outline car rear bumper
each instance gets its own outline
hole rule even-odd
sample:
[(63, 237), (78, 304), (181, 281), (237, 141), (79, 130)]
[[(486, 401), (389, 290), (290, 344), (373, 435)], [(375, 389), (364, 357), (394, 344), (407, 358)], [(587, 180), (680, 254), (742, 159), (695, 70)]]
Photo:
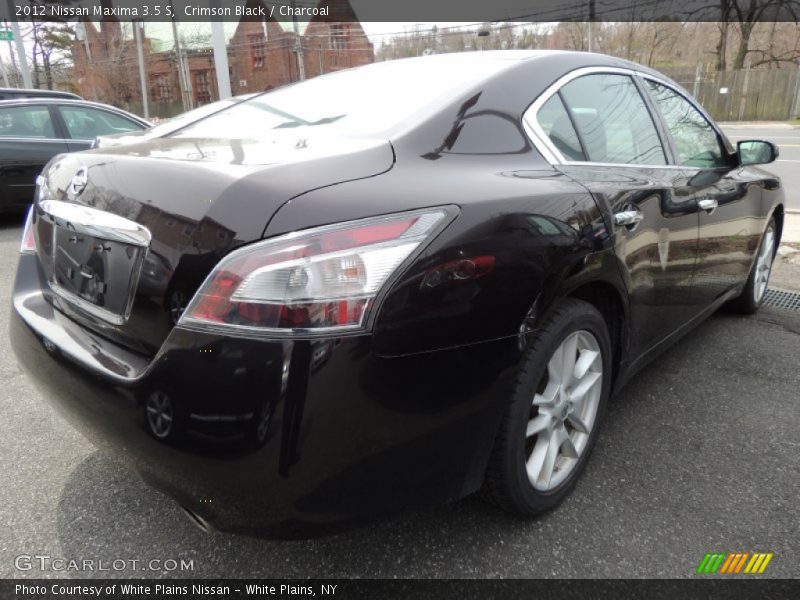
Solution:
[[(305, 537), (333, 532), (382, 515), (463, 497), (479, 488), (504, 400), (508, 399), (519, 354), (515, 338), (410, 356), (389, 357), (375, 353), (369, 336), (307, 341), (253, 341), (174, 329), (156, 357), (150, 361), (76, 325), (45, 301), (34, 255), (21, 256), (13, 298), (11, 341), (20, 364), (50, 402), (96, 445), (128, 462), (149, 482), (217, 529), (274, 537)], [(177, 435), (156, 439), (145, 415), (148, 400), (155, 392), (168, 396), (173, 404)]]

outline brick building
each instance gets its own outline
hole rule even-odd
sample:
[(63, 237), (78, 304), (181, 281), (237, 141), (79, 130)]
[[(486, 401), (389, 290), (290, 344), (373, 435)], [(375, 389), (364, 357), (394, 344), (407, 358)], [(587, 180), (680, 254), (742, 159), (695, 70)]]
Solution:
[[(109, 103), (140, 113), (142, 104), (135, 42), (131, 23), (121, 23), (112, 17), (96, 22), (86, 20), (81, 22), (72, 51), (75, 74), (74, 87), (83, 97)], [(245, 18), (237, 24), (226, 24), (227, 50), (232, 93), (236, 95), (267, 90), (299, 80), (295, 48), (297, 39), (292, 22), (265, 18)], [(321, 0), (318, 7), (328, 6), (329, 15), (297, 23), (303, 51), (303, 61), (306, 77), (374, 62), (374, 49), (348, 3), (341, 0)], [(158, 40), (149, 35), (149, 23), (142, 39), (151, 115), (166, 117), (183, 111), (178, 57), (171, 40)], [(194, 107), (219, 99), (213, 55), (208, 38), (183, 45), (184, 66), (188, 76), (188, 94)], [(249, 5), (262, 5), (261, 0), (248, 0)]]

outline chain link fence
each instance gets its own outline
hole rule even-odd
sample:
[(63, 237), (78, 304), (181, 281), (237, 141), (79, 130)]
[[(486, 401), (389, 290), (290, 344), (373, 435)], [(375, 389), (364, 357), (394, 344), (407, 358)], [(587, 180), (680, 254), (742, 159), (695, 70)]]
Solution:
[(694, 95), (714, 119), (722, 121), (785, 121), (798, 116), (798, 96), (800, 81), (800, 69), (745, 69), (741, 70), (704, 72), (700, 69), (678, 69), (662, 68), (660, 70), (671, 77)]

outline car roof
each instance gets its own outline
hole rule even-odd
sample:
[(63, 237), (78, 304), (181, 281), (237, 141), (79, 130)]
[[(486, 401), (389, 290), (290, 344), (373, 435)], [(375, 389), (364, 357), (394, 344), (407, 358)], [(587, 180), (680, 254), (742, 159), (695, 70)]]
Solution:
[(16, 105), (16, 106), (37, 105), (50, 105), (54, 104), (68, 106), (78, 106), (91, 107), (109, 111), (125, 116), (148, 126), (152, 125), (148, 121), (134, 114), (110, 105), (83, 100), (79, 100), (67, 98), (48, 97), (42, 98), (19, 98), (4, 100), (0, 100), (0, 107)]
[(79, 95), (72, 92), (57, 90), (46, 90), (36, 89), (18, 88), (0, 87), (0, 96), (5, 95), (9, 95), (21, 97), (29, 97), (33, 98), (38, 97), (42, 98), (47, 97), (51, 97), (81, 99)]
[(562, 57), (582, 58), (586, 66), (617, 66), (655, 75), (666, 78), (663, 74), (647, 66), (617, 57), (600, 53), (581, 51), (542, 49), (532, 50), (500, 50), (468, 51), (428, 55), (374, 62), (354, 68), (353, 70), (366, 70), (378, 68), (389, 68), (393, 65), (414, 64), (426, 65), (430, 68), (467, 68), (471, 65), (479, 64), (487, 66), (495, 65), (498, 73), (521, 63), (535, 60), (549, 62)]

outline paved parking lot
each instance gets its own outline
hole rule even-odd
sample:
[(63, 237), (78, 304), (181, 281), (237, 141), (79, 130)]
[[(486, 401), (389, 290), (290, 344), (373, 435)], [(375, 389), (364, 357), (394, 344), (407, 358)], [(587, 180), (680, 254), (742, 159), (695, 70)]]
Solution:
[[(0, 545), (0, 577), (90, 576), (99, 574), (15, 569), (15, 556), (42, 555), (80, 560), (193, 560), (192, 572), (106, 572), (101, 575), (239, 577), (690, 577), (706, 552), (760, 551), (776, 553), (765, 574), (776, 577), (800, 577), (800, 548), (798, 538), (800, 483), (800, 416), (799, 399), (800, 313), (766, 308), (755, 318), (717, 314), (643, 372), (612, 403), (592, 461), (572, 497), (554, 513), (532, 521), (513, 520), (474, 497), (425, 512), (404, 516), (343, 535), (314, 541), (274, 542), (198, 531), (172, 502), (143, 485), (135, 474), (104, 456), (52, 413), (20, 372), (7, 344), (0, 341), (0, 517), (5, 526)], [(19, 218), (1, 217), (0, 222), (0, 340), (7, 340), (9, 301), (20, 231)], [(787, 162), (775, 166), (791, 178), (798, 170)], [(744, 137), (759, 132), (738, 130)], [(800, 163), (800, 134), (796, 154)]]

